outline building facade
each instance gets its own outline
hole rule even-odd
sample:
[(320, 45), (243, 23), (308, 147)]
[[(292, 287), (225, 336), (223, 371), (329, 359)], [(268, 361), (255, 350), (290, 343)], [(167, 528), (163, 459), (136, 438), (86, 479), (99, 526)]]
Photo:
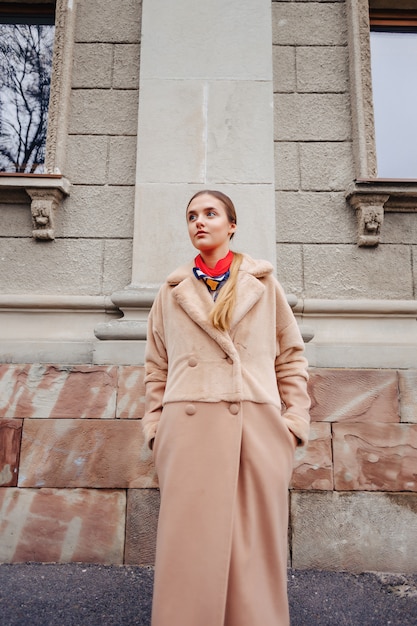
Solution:
[(143, 442), (140, 419), (143, 414), (143, 365), (147, 316), (157, 289), (171, 269), (194, 255), (186, 233), (185, 206), (195, 190), (217, 187), (230, 195), (237, 206), (239, 228), (234, 247), (272, 261), (302, 329), (311, 370), (312, 424), (310, 445), (297, 453), (290, 495), (289, 563), (296, 568), (413, 572), (417, 566), (414, 547), (417, 523), (417, 179), (379, 179), (374, 125), (370, 47), (371, 15), (391, 15), (394, 8), (411, 20), (416, 2), (352, 0), (212, 0), (59, 0), (42, 2), (55, 12), (55, 35), (44, 173), (36, 174), (0, 172), (0, 562), (39, 561), (152, 564), (158, 508), (157, 481), (150, 455)]

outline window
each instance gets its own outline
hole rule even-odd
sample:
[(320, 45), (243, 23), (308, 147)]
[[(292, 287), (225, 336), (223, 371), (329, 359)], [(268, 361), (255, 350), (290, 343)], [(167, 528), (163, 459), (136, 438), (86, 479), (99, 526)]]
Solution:
[[(346, 198), (356, 213), (358, 226), (357, 242), (359, 246), (376, 246), (380, 244), (385, 212), (417, 213), (417, 187), (416, 116), (412, 114), (417, 102), (414, 77), (417, 58), (415, 39), (417, 32), (417, 13), (415, 0), (346, 0), (352, 111), (352, 138), (355, 169), (355, 178), (346, 191)], [(387, 41), (386, 34), (395, 36)], [(391, 68), (392, 63), (396, 69)]]
[(386, 178), (417, 179), (417, 117), (415, 113), (417, 106), (417, 84), (415, 80), (415, 69), (417, 65), (417, 11), (370, 11), (370, 32), (372, 86), (375, 132), (377, 171), (378, 178)]
[(0, 80), (2, 87), (0, 94), (0, 172), (32, 173), (44, 173), (48, 116), (54, 35), (54, 5), (23, 4), (13, 5), (6, 3), (1, 7), (0, 16)]

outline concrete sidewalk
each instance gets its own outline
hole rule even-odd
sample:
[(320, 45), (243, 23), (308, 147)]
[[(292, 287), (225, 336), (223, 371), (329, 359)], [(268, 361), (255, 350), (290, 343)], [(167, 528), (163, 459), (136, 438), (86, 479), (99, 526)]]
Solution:
[[(0, 565), (0, 626), (150, 626), (150, 621), (153, 569), (144, 567), (71, 564), (6, 564)], [(289, 592), (292, 626), (417, 626), (417, 575), (381, 574), (355, 574), (314, 571), (288, 571)]]

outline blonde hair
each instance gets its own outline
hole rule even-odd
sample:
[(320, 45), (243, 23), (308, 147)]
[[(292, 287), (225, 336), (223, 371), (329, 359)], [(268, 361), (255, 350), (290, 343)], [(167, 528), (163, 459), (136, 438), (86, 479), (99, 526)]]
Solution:
[(229, 330), (236, 299), (236, 287), (239, 269), (244, 256), (240, 253), (234, 252), (234, 256), (230, 268), (230, 275), (228, 279), (221, 289), (213, 307), (210, 313), (210, 320), (215, 328), (222, 330)]

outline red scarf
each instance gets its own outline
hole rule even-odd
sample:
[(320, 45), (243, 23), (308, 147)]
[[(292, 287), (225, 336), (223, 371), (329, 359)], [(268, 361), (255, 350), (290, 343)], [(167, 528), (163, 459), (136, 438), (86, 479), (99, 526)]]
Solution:
[(229, 251), (227, 255), (222, 259), (217, 262), (214, 268), (208, 267), (203, 260), (200, 254), (195, 257), (195, 264), (197, 268), (198, 268), (206, 274), (211, 277), (220, 276), (226, 273), (229, 269), (233, 259), (233, 252)]

